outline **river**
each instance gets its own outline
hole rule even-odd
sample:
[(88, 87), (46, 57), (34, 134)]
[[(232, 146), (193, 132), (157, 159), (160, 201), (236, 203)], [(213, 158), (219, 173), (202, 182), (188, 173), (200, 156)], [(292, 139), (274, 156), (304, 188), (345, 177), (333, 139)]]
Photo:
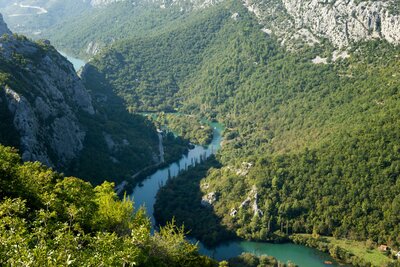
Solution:
[[(248, 252), (260, 255), (266, 254), (274, 257), (283, 262), (291, 261), (302, 267), (321, 267), (326, 266), (325, 261), (334, 261), (330, 256), (314, 249), (299, 245), (289, 243), (285, 244), (276, 244), (260, 242), (242, 241), (232, 241), (220, 245), (213, 249), (207, 249), (199, 242), (200, 253), (212, 257), (218, 260), (223, 260), (240, 255), (244, 252)], [(153, 215), (155, 199), (157, 193), (160, 187), (166, 183), (168, 179), (172, 178), (178, 175), (180, 171), (187, 169), (187, 167), (200, 162), (200, 158), (208, 157), (216, 152), (220, 148), (220, 144), (222, 139), (221, 134), (223, 127), (217, 123), (210, 123), (214, 130), (214, 134), (212, 142), (206, 147), (196, 145), (194, 149), (190, 150), (187, 155), (183, 155), (179, 161), (157, 171), (146, 179), (141, 185), (135, 188), (131, 196), (134, 200), (136, 210), (142, 206), (145, 207), (150, 218), (153, 226), (155, 225), (155, 220)], [(329, 266), (339, 266), (336, 263)]]
[(59, 53), (65, 57), (69, 61), (73, 64), (75, 71), (77, 71), (81, 69), (86, 63), (86, 62), (80, 59), (72, 57), (73, 56), (70, 56), (63, 52), (59, 51)]

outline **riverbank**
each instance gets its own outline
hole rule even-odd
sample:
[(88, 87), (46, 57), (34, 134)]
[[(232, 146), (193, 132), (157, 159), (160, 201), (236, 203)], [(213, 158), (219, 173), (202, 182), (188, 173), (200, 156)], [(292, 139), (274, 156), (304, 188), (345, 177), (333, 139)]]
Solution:
[(71, 56), (64, 52), (60, 51), (58, 52), (65, 57), (68, 61), (72, 63), (76, 72), (78, 72), (86, 63), (85, 61)]
[(167, 134), (163, 136), (160, 132), (158, 132), (159, 142), (159, 162), (155, 164), (149, 166), (139, 171), (133, 175), (128, 179), (124, 180), (121, 184), (119, 184), (115, 187), (117, 194), (121, 196), (124, 191), (132, 192), (136, 186), (142, 187), (143, 181), (156, 172), (160, 169), (167, 168), (171, 164), (178, 161), (182, 156), (187, 156), (190, 150), (194, 148), (189, 146), (189, 142), (187, 142), (179, 137), (176, 137), (172, 134)]
[(157, 127), (166, 131), (170, 131), (193, 144), (201, 145), (205, 146), (211, 142), (213, 137), (213, 131), (209, 124), (209, 122), (205, 120), (202, 120), (196, 116), (179, 113), (170, 113), (161, 112), (157, 113), (153, 113), (147, 117), (152, 120)]
[(392, 259), (383, 252), (379, 251), (376, 245), (367, 246), (365, 242), (342, 239), (337, 239), (333, 237), (326, 237), (322, 236), (314, 237), (309, 234), (293, 234), (290, 238), (294, 243), (314, 248), (322, 252), (330, 254), (334, 258), (344, 263), (362, 267), (366, 266), (375, 266), (379, 267), (386, 266), (400, 266), (400, 261)]

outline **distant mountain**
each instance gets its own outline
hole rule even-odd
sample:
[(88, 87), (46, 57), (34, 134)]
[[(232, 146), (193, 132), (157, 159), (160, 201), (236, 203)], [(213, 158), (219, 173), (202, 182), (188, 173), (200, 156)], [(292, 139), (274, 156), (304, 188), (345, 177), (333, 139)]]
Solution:
[(87, 12), (86, 16), (98, 8), (103, 8), (113, 3), (126, 1), (124, 0), (70, 0), (66, 1), (62, 0), (26, 0), (20, 1), (0, 0), (0, 14), (2, 12), (11, 29), (15, 32), (26, 35), (33, 38), (40, 38), (51, 28), (56, 24), (71, 21)]
[(90, 3), (80, 0), (58, 1), (60, 0), (52, 1), (42, 0), (36, 1), (32, 0), (18, 1), (0, 0), (0, 13), (2, 13), (10, 28), (15, 32), (32, 37), (40, 37), (40, 35), (53, 25), (80, 14), (84, 11), (91, 8)]
[[(141, 35), (150, 30), (166, 28), (165, 24), (170, 25), (171, 20), (182, 16), (186, 16), (193, 11), (204, 10), (227, 0), (178, 0), (170, 1), (158, 0), (152, 1), (146, 0), (134, 1), (130, 0), (118, 1), (113, 0), (103, 1), (99, 0), (87, 1), (80, 0), (66, 1), (45, 1), (24, 1), (18, 4), (4, 3), (0, 6), (0, 12), (6, 13), (6, 18), (13, 30), (37, 38), (46, 38), (52, 40), (56, 46), (87, 58), (99, 52), (102, 48), (111, 44), (118, 40)], [(382, 39), (394, 44), (400, 43), (400, 34), (398, 30), (400, 23), (400, 4), (397, 0), (377, 1), (347, 1), (343, 0), (333, 1), (319, 1), (307, 0), (303, 1), (281, 0), (242, 0), (241, 2), (257, 19), (262, 26), (261, 30), (267, 35), (277, 36), (281, 44), (295, 49), (304, 45), (314, 45), (328, 41), (338, 48), (345, 48), (356, 42), (367, 40)]]
[(96, 102), (97, 93), (92, 92), (95, 102), (75, 72), (73, 66), (46, 41), (33, 42), (21, 35), (11, 35), (2, 19), (0, 25), (1, 33), (5, 33), (0, 39), (0, 91), (2, 126), (0, 137), (0, 142), (5, 145), (13, 145), (20, 148), (23, 160), (28, 161), (38, 160), (47, 165), (67, 173), (78, 174), (85, 178), (100, 181), (105, 178), (114, 177), (119, 180), (149, 165), (154, 164), (154, 156), (158, 151), (158, 139), (154, 128), (139, 116), (133, 117), (126, 112), (120, 99), (111, 94), (106, 97), (109, 103), (106, 108)]

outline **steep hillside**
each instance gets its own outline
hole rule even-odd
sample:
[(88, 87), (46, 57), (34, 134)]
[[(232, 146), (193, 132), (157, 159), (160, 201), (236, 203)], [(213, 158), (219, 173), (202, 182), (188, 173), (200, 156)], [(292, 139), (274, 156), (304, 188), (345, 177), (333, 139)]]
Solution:
[[(114, 95), (109, 95), (115, 105), (110, 105), (105, 108), (96, 101), (92, 104), (92, 98), (75, 72), (72, 65), (51, 46), (47, 41), (32, 42), (23, 36), (15, 35), (9, 35), (10, 31), (2, 30), (8, 32), (0, 38), (0, 90), (2, 126), (1, 143), (9, 145), (13, 145), (20, 148), (23, 160), (28, 161), (33, 161), (37, 160), (47, 165), (71, 174), (78, 174), (82, 177), (97, 182), (103, 180), (107, 177), (111, 177), (118, 181), (130, 175), (147, 166), (157, 162), (158, 140), (154, 127), (150, 123), (140, 116), (132, 116), (127, 113), (123, 105), (123, 101)], [(2, 29), (7, 26), (1, 21)]]
[[(97, 54), (82, 74), (85, 84), (94, 94), (96, 108), (108, 112), (123, 104), (131, 111), (179, 111), (218, 120), (226, 125), (224, 148), (218, 156), (221, 167), (211, 169), (200, 183), (203, 196), (210, 194), (217, 196), (211, 211), (221, 219), (221, 224), (241, 237), (260, 240), (278, 239), (290, 233), (313, 233), (383, 243), (396, 247), (400, 246), (399, 231), (399, 160), (399, 71), (399, 7), (397, 1), (313, 1), (269, 0), (265, 1), (191, 1), (153, 2), (141, 1), (134, 5), (128, 1), (97, 9), (91, 14), (69, 22), (49, 34), (59, 45), (76, 54), (87, 55)], [(157, 202), (160, 217), (168, 221), (174, 214), (179, 222), (185, 222), (187, 215), (203, 207), (186, 199), (175, 206), (165, 206), (169, 199), (177, 199), (194, 184), (169, 183)], [(207, 233), (202, 229), (195, 229), (199, 237), (212, 243), (220, 241), (218, 233)], [(189, 227), (201, 227), (195, 223)]]
[[(123, 97), (133, 110), (152, 109), (156, 110), (176, 108), (180, 111), (217, 119), (227, 125), (224, 146), (218, 158), (224, 167), (210, 170), (201, 185), (203, 196), (213, 193), (217, 196), (212, 208), (225, 227), (235, 231), (237, 235), (249, 239), (270, 240), (296, 231), (388, 243), (399, 247), (398, 193), (400, 189), (399, 178), (399, 106), (399, 48), (385, 41), (374, 41), (355, 43), (346, 51), (337, 50), (334, 43), (325, 42), (289, 51), (283, 47), (279, 36), (267, 35), (262, 31), (263, 25), (239, 2), (233, 1), (220, 4), (202, 11), (193, 11), (174, 28), (142, 38), (116, 43), (97, 57), (92, 62), (106, 77), (113, 90)], [(200, 208), (200, 203), (189, 206), (190, 200), (174, 201), (178, 206), (168, 206), (169, 200), (181, 198), (180, 192), (187, 192), (193, 185), (189, 179), (187, 183), (171, 183), (161, 193), (157, 208), (162, 218), (169, 219), (175, 216), (179, 222), (187, 222), (183, 214), (190, 214)], [(218, 233), (208, 233), (201, 237), (211, 243), (218, 241)], [(194, 222), (190, 227), (202, 227)], [(193, 232), (201, 233), (203, 229), (197, 229)]]
[(186, 15), (176, 8), (166, 9), (161, 9), (158, 3), (137, 2), (127, 1), (128, 2), (117, 3), (107, 7), (94, 9), (84, 15), (69, 21), (57, 24), (44, 35), (53, 41), (56, 46), (71, 53), (85, 58), (89, 58), (101, 51), (101, 49), (117, 41), (131, 37), (146, 36), (155, 31), (158, 32), (165, 30), (173, 26), (175, 20)]
[[(24, 160), (38, 160), (50, 166), (55, 166), (53, 160), (60, 166), (64, 166), (82, 150), (86, 132), (78, 123), (77, 112), (84, 112), (90, 115), (94, 115), (94, 109), (89, 95), (76, 75), (71, 65), (51, 47), (45, 44), (35, 44), (21, 36), (9, 36), (5, 35), (1, 39), (2, 50), (1, 50), (2, 92), (2, 100), (8, 107), (10, 115), (14, 117), (14, 126), (20, 134), (22, 151)], [(54, 155), (52, 161), (50, 155)]]
[(183, 81), (199, 68), (204, 57), (203, 53), (212, 43), (216, 34), (225, 23), (231, 19), (231, 12), (226, 8), (222, 7), (204, 12), (199, 12), (188, 18), (184, 17), (174, 20), (162, 31), (158, 31), (143, 37), (125, 40), (117, 43), (105, 53), (94, 58), (89, 64), (97, 67), (100, 72), (106, 74), (107, 81), (115, 92), (126, 101), (128, 108), (133, 111), (172, 111), (180, 101), (175, 95), (180, 89)]
[(11, 32), (8, 28), (6, 23), (5, 23), (1, 14), (0, 15), (0, 36), (4, 34), (11, 34)]

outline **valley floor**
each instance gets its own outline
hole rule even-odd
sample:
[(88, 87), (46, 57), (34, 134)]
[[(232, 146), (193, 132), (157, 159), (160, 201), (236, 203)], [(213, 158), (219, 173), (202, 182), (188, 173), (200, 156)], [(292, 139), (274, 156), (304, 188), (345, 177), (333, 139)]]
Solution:
[[(333, 237), (328, 237), (324, 236), (314, 237), (310, 234), (294, 234), (291, 238), (294, 242), (316, 248), (324, 252), (330, 253), (332, 257), (337, 258), (347, 263), (358, 264), (354, 266), (369, 266), (368, 263), (372, 266), (400, 266), (400, 260), (391, 259), (391, 252), (380, 251), (377, 245), (372, 243), (368, 246), (367, 242), (344, 239), (337, 239)], [(360, 260), (364, 261), (361, 264)]]

